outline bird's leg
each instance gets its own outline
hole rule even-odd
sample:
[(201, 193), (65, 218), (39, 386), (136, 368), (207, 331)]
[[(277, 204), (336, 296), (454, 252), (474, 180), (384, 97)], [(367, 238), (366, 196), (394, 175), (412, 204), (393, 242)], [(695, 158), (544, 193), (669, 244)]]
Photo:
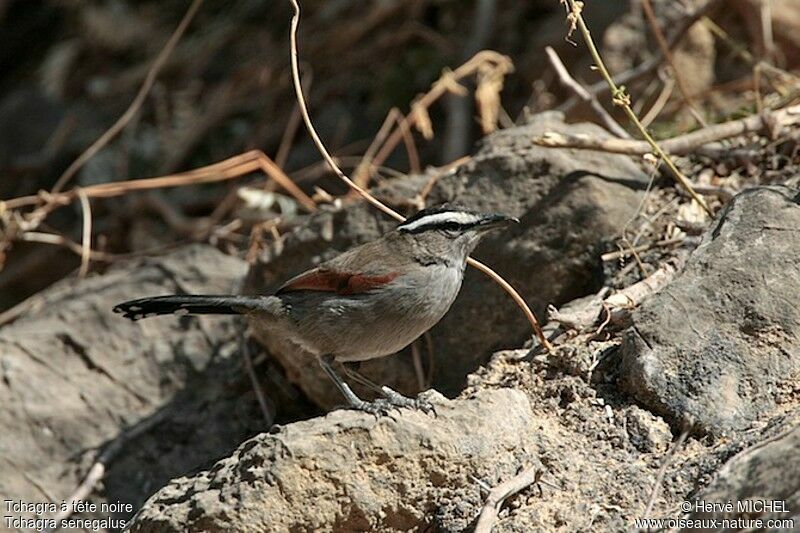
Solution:
[(435, 411), (433, 405), (428, 401), (418, 398), (415, 399), (407, 397), (387, 386), (380, 386), (364, 376), (346, 364), (343, 367), (346, 375), (353, 380), (378, 393), (385, 397), (390, 404), (397, 407), (402, 407), (421, 410), (427, 412)]
[(329, 354), (319, 357), (320, 364), (325, 372), (329, 376), (346, 399), (352, 409), (359, 410), (375, 414), (385, 414), (390, 406), (383, 402), (367, 402), (359, 398), (352, 390), (347, 383), (343, 381), (333, 368), (334, 359)]

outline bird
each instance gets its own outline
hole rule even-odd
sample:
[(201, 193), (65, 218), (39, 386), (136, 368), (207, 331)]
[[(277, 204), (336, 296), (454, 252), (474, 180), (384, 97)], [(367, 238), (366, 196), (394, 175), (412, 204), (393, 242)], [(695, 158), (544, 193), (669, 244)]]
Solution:
[[(245, 315), (260, 332), (288, 339), (316, 356), (322, 368), (343, 395), (350, 408), (375, 414), (386, 413), (388, 409), (404, 407), (428, 411), (433, 409), (428, 401), (406, 397), (386, 386), (378, 386), (349, 368), (348, 364), (391, 355), (401, 350), (439, 322), (449, 310), (460, 290), (468, 257), (486, 234), (520, 221), (514, 217), (497, 213), (482, 213), (448, 203), (422, 209), (377, 239), (351, 249), (288, 280), (273, 295), (167, 295), (142, 298), (120, 303), (112, 309), (132, 321), (162, 315), (204, 314)], [(341, 363), (348, 377), (376, 390), (383, 398), (369, 402), (359, 398), (335, 370), (334, 363)]]

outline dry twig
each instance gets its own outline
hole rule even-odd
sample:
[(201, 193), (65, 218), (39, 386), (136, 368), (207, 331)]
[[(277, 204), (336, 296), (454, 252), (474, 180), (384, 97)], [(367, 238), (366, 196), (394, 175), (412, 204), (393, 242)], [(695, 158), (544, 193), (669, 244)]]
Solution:
[(671, 95), (675, 85), (675, 80), (672, 78), (668, 78), (658, 96), (648, 112), (641, 119), (642, 124), (648, 127), (656, 118), (668, 101)]
[(761, 0), (760, 5), (760, 14), (763, 54), (767, 61), (774, 61), (776, 48), (774, 43), (772, 17), (772, 0)]
[(532, 467), (523, 471), (513, 478), (498, 485), (490, 490), (482, 509), (475, 528), (475, 533), (490, 533), (497, 519), (500, 508), (503, 502), (508, 498), (518, 493), (538, 481), (542, 474), (538, 468)]
[(582, 308), (562, 313), (552, 305), (548, 309), (548, 319), (575, 331), (582, 332), (593, 328), (597, 322), (603, 309), (607, 310), (607, 322), (615, 325), (624, 324), (629, 316), (632, 309), (638, 306), (650, 296), (663, 288), (675, 275), (679, 269), (683, 260), (679, 260), (679, 265), (675, 265), (667, 263), (646, 278), (615, 293), (605, 298), (595, 298)]
[(400, 129), (408, 157), (410, 171), (413, 173), (419, 173), (421, 165), (419, 155), (410, 130), (405, 117), (397, 108), (392, 108), (387, 115), (381, 127), (356, 168), (354, 172), (354, 181), (363, 187), (367, 187), (374, 169), (373, 159), (377, 151), (386, 140), (391, 128), (395, 124)]
[[(85, 187), (77, 187), (70, 190), (53, 194), (43, 191), (38, 194), (0, 201), (0, 213), (4, 227), (0, 244), (0, 260), (3, 251), (15, 240), (39, 242), (64, 246), (82, 256), (82, 272), (88, 267), (87, 260), (111, 261), (117, 256), (85, 249), (86, 243), (91, 241), (91, 220), (84, 217), (83, 240), (84, 246), (79, 246), (64, 236), (36, 231), (40, 224), (55, 210), (79, 198), (86, 216), (89, 198), (105, 198), (123, 195), (129, 192), (183, 186), (222, 181), (238, 178), (250, 172), (261, 170), (286, 190), (308, 211), (316, 211), (316, 203), (299, 188), (272, 160), (259, 150), (252, 150), (217, 163), (182, 173), (151, 178), (106, 183)], [(34, 206), (33, 210), (23, 215), (13, 210)], [(205, 237), (212, 231), (210, 227), (201, 234)]]
[[(310, 118), (302, 90), (298, 62), (297, 32), (300, 18), (300, 8), (298, 0), (291, 0), (295, 12), (292, 18), (290, 35), (291, 63), (293, 82), (303, 118), (309, 133), (322, 156), (337, 176), (372, 205), (398, 221), (403, 221), (404, 217), (375, 198), (370, 193), (347, 177), (338, 166), (322, 142)], [(514, 300), (526, 316), (530, 323), (543, 348), (548, 351), (553, 348), (543, 333), (535, 316), (519, 293), (506, 281), (487, 266), (472, 258), (468, 258), (467, 263), (481, 271), (502, 287)], [(488, 53), (484, 51), (475, 56), (471, 61), (475, 61), (478, 55)]]
[[(661, 150), (672, 155), (686, 155), (699, 150), (706, 145), (748, 133), (765, 132), (772, 138), (782, 129), (800, 124), (800, 104), (762, 114), (757, 114), (741, 119), (713, 125), (660, 142)], [(533, 139), (534, 143), (541, 146), (597, 150), (632, 155), (644, 155), (653, 152), (652, 145), (646, 141), (610, 138), (603, 138), (548, 132), (541, 136)]]
[[(287, 124), (278, 147), (274, 161), (279, 168), (284, 168), (290, 152), (292, 144), (301, 123), (302, 118), (297, 104), (295, 103)], [(309, 91), (313, 81), (313, 74), (309, 68), (304, 81), (305, 83), (304, 90)]]
[(616, 251), (606, 253), (601, 255), (601, 261), (606, 262), (611, 261), (629, 256), (639, 252), (647, 251), (651, 249), (671, 246), (683, 243), (685, 239), (684, 237), (680, 237), (676, 238), (668, 239), (637, 246), (634, 246)]
[(548, 45), (545, 49), (547, 57), (557, 74), (562, 85), (570, 89), (583, 101), (589, 103), (592, 109), (604, 123), (607, 129), (620, 138), (629, 139), (630, 135), (605, 109), (599, 102), (595, 96), (587, 91), (584, 87), (571, 76), (555, 50)]
[[(437, 81), (433, 84), (428, 92), (416, 98), (411, 105), (411, 109), (405, 119), (405, 123), (408, 128), (415, 127), (421, 132), (424, 138), (429, 139), (433, 137), (433, 131), (428, 111), (429, 107), (447, 93), (462, 94), (467, 90), (457, 82), (466, 77), (477, 74), (485, 81), (483, 91), (476, 92), (476, 99), (480, 93), (479, 107), (481, 111), (482, 123), (487, 120), (492, 111), (490, 103), (494, 100), (487, 92), (490, 87), (495, 91), (502, 89), (501, 79), (513, 70), (513, 64), (508, 57), (491, 50), (483, 50), (474, 55), (471, 59), (452, 71), (446, 70)], [(401, 128), (396, 128), (376, 156), (373, 163), (378, 166), (387, 159), (403, 137), (403, 132)]]
[(53, 233), (33, 231), (25, 231), (20, 233), (19, 240), (27, 242), (31, 242), (54, 245), (63, 247), (82, 257), (87, 256), (90, 261), (111, 262), (121, 257), (128, 256), (108, 253), (89, 249), (87, 253), (82, 245), (62, 235)]
[(427, 197), (431, 192), (438, 181), (441, 177), (453, 172), (459, 167), (472, 159), (472, 156), (467, 155), (439, 168), (429, 179), (420, 191), (412, 201), (412, 202), (418, 210), (424, 209)]
[[(281, 185), (305, 208), (310, 211), (316, 210), (316, 203), (301, 190), (272, 160), (259, 150), (252, 150), (217, 163), (180, 173), (158, 177), (106, 183), (81, 188), (88, 198), (105, 198), (123, 195), (132, 191), (177, 187), (205, 183), (224, 181), (240, 177), (250, 172), (261, 170)], [(78, 195), (78, 188), (54, 194), (44, 193), (16, 198), (0, 202), (7, 209), (13, 209), (40, 204), (53, 208), (71, 203)]]

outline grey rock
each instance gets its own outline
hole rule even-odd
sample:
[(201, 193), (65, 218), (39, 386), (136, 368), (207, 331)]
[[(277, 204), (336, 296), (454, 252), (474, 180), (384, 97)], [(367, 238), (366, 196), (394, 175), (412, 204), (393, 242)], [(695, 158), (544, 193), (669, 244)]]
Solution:
[(791, 395), (800, 370), (800, 233), (800, 211), (798, 191), (778, 186), (749, 189), (737, 195), (717, 218), (687, 263), (684, 271), (663, 290), (645, 302), (634, 314), (634, 325), (626, 332), (622, 350), (622, 384), (630, 394), (677, 425), (693, 423), (698, 431), (717, 435), (746, 428), (755, 421), (796, 405)]
[[(618, 232), (636, 211), (646, 179), (640, 169), (626, 156), (587, 151), (551, 149), (534, 146), (530, 139), (547, 131), (606, 136), (604, 129), (592, 124), (566, 125), (558, 113), (535, 115), (529, 124), (501, 131), (487, 137), (471, 160), (456, 172), (440, 177), (428, 198), (429, 204), (450, 201), (480, 210), (504, 212), (521, 218), (520, 226), (488, 238), (475, 253), (514, 285), (541, 316), (548, 303), (562, 303), (595, 290), (599, 282), (598, 245)], [(461, 294), (448, 314), (432, 331), (434, 388), (452, 396), (463, 386), (465, 376), (499, 349), (517, 346), (531, 335), (530, 326), (507, 294), (481, 274), (469, 268)], [(287, 278), (354, 246), (373, 239), (395, 224), (364, 202), (356, 202), (336, 213), (322, 212), (312, 216), (308, 224), (287, 234), (278, 245), (266, 248), (248, 274), (246, 293), (272, 293)], [(290, 377), (313, 400), (326, 407), (341, 403), (339, 395), (310, 355), (299, 348), (262, 335), (260, 339), (287, 370)], [(364, 363), (361, 371), (372, 379), (410, 394), (418, 390), (408, 349), (402, 355)], [(396, 204), (415, 195), (431, 177), (425, 176), (395, 181), (376, 191), (377, 196)]]
[[(183, 531), (229, 532), (278, 531), (411, 531), (433, 525), (441, 531), (463, 531), (476, 516), (483, 499), (474, 478), (481, 479), (490, 484), (512, 477), (522, 465), (530, 465), (533, 459), (527, 456), (525, 437), (534, 416), (524, 393), (509, 389), (478, 392), (473, 398), (450, 401), (433, 392), (427, 396), (436, 405), (437, 417), (406, 409), (382, 418), (354, 411), (335, 411), (325, 417), (291, 424), (269, 434), (262, 434), (242, 444), (230, 457), (223, 459), (206, 471), (173, 480), (149, 499), (136, 516), (129, 530), (136, 533)], [(429, 523), (435, 515), (437, 524)]]
[(165, 256), (133, 261), (112, 268), (109, 272), (82, 280), (68, 279), (40, 293), (41, 303), (25, 316), (0, 329), (0, 458), (0, 496), (31, 503), (65, 499), (75, 490), (97, 454), (130, 427), (152, 426), (150, 430), (130, 440), (110, 465), (103, 480), (102, 496), (94, 496), (96, 501), (131, 503), (135, 510), (153, 491), (171, 478), (225, 454), (263, 427), (238, 355), (237, 326), (229, 317), (168, 317), (133, 323), (112, 313), (112, 307), (121, 301), (147, 295), (180, 292), (231, 292), (245, 273), (246, 263), (207, 246), (191, 246)]
[[(761, 529), (775, 531), (800, 529), (800, 427), (795, 427), (777, 436), (744, 450), (726, 463), (707, 487), (690, 500), (697, 509), (689, 515), (693, 519), (763, 520), (764, 525), (760, 527), (751, 522), (743, 526), (717, 529), (729, 531), (748, 529)], [(726, 505), (730, 501), (733, 510), (706, 510), (706, 505), (717, 504)], [(775, 523), (768, 529), (766, 525), (768, 520), (784, 521)]]

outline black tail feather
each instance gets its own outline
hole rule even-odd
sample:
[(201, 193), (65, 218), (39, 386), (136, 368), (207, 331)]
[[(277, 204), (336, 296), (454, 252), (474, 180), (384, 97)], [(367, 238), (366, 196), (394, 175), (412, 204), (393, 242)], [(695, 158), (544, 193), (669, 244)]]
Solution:
[(137, 299), (121, 303), (114, 307), (113, 312), (122, 314), (126, 318), (137, 320), (159, 315), (176, 314), (241, 314), (250, 309), (257, 308), (260, 298), (256, 297), (238, 296), (183, 295), (182, 295), (169, 295)]

